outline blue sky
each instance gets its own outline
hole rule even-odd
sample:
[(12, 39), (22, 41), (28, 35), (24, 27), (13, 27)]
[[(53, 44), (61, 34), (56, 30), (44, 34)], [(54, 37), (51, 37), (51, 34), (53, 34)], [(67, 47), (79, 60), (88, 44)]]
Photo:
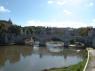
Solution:
[(22, 26), (42, 26), (59, 27), (76, 27), (74, 28), (81, 27), (91, 26), (95, 27), (95, 0), (0, 0), (0, 19), (3, 19), (8, 20), (10, 17), (14, 23)]

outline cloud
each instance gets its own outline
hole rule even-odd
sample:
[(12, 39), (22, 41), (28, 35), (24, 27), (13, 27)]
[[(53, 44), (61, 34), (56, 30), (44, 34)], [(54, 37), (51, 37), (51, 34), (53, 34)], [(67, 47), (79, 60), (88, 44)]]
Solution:
[(95, 28), (95, 19), (92, 19), (91, 23), (89, 23), (89, 26), (91, 26)]
[(83, 27), (92, 26), (93, 24), (92, 25), (84, 23), (85, 22), (72, 21), (60, 21), (52, 22), (48, 21), (50, 22), (36, 20), (30, 20), (25, 23), (27, 24), (23, 26), (44, 26), (48, 27), (46, 26), (51, 27), (69, 27), (76, 28)]
[(72, 4), (70, 5), (81, 5), (81, 3), (85, 0), (71, 0), (67, 1)]
[(48, 1), (48, 4), (52, 4), (54, 2), (52, 1)]
[(11, 12), (11, 11), (3, 6), (0, 6), (0, 12), (9, 12), (7, 13)]
[(91, 7), (95, 4), (92, 2), (89, 3), (85, 6), (90, 7)]
[(84, 0), (48, 0), (48, 3), (51, 4), (52, 3), (63, 6), (63, 5), (67, 4), (65, 5), (82, 5), (80, 4), (84, 2)]
[(63, 5), (67, 2), (65, 1), (59, 1), (55, 3), (59, 5)]
[(95, 23), (95, 19), (94, 19), (91, 21)]
[(93, 3), (89, 3), (89, 6), (93, 6), (95, 4)]
[(67, 2), (63, 0), (48, 0), (48, 4), (54, 4), (52, 3), (59, 5), (63, 5)]
[(71, 15), (73, 13), (67, 10), (64, 10), (64, 15), (67, 16)]

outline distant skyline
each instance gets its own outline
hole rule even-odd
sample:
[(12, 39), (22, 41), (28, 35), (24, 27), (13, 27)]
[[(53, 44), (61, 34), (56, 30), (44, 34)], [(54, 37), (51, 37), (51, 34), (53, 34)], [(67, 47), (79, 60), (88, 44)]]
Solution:
[(58, 27), (71, 27), (75, 28), (80, 27), (92, 26), (95, 27), (95, 0), (0, 0), (0, 20), (8, 20), (10, 17), (11, 19), (15, 24), (23, 26), (41, 26)]

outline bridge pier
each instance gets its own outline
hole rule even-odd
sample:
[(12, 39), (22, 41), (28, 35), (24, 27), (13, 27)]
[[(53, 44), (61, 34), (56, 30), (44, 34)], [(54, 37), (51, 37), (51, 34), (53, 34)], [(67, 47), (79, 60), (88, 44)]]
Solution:
[(40, 47), (44, 46), (45, 48), (46, 44), (46, 41), (44, 40), (40, 40), (39, 43), (39, 47)]
[(64, 41), (64, 48), (68, 48), (70, 43), (69, 41)]

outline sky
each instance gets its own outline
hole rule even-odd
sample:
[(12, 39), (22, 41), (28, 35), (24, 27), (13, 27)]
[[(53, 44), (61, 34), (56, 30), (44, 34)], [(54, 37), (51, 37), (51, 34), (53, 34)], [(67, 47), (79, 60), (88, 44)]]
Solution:
[(8, 20), (10, 18), (13, 22), (15, 24), (23, 26), (41, 26), (58, 27), (70, 27), (74, 28), (83, 27), (91, 26), (95, 27), (95, 0), (0, 0), (0, 20)]

